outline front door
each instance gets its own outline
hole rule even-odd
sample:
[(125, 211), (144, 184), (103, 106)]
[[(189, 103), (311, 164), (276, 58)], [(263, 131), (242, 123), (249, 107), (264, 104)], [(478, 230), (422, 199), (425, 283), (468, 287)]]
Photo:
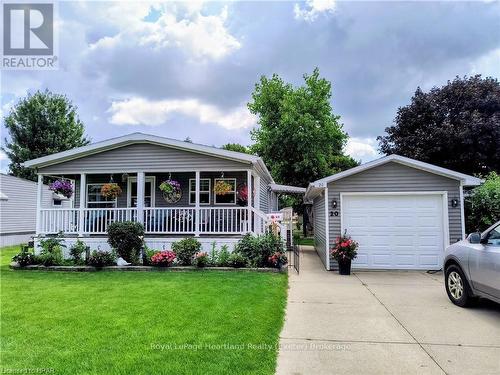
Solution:
[[(145, 179), (144, 205), (144, 207), (154, 207), (155, 189), (155, 176), (146, 176)], [(137, 207), (137, 177), (129, 177), (128, 182), (127, 207)]]
[(500, 298), (500, 225), (498, 225), (488, 232), (482, 241), (482, 245), (474, 246), (471, 254), (469, 263), (471, 278), (475, 288), (483, 292), (491, 295), (497, 298)]

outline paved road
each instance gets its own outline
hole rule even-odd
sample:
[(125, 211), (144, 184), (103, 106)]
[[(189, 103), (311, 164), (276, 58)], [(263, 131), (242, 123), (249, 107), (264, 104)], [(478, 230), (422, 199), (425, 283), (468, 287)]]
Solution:
[(290, 287), (285, 326), (281, 334), (277, 374), (500, 374), (500, 305), (487, 301), (482, 302), (475, 308), (464, 309), (452, 305), (445, 293), (441, 274), (431, 275), (424, 272), (358, 272), (350, 276), (341, 276), (334, 272), (327, 272), (312, 247), (302, 247), (300, 275), (290, 273)]

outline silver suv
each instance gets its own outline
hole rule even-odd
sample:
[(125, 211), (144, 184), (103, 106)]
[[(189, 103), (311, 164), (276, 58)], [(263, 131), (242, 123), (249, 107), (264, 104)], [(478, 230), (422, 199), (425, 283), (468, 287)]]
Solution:
[(444, 266), (445, 278), (445, 286), (448, 296), (453, 303), (462, 307), (469, 305), (479, 297), (483, 297), (494, 301), (500, 304), (500, 221), (481, 233), (473, 233), (468, 236), (466, 240), (460, 241), (448, 247), (445, 252)]

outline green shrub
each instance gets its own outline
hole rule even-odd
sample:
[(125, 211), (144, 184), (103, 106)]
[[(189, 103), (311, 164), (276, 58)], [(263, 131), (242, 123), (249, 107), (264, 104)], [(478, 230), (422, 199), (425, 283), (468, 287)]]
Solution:
[(110, 245), (116, 252), (118, 256), (133, 264), (139, 263), (139, 257), (140, 251), (143, 245), (144, 232), (144, 228), (142, 224), (134, 222), (114, 222), (108, 226), (108, 242)]
[(71, 246), (69, 252), (71, 258), (74, 263), (74, 264), (79, 265), (84, 263), (84, 259), (82, 258), (82, 254), (86, 253), (87, 248), (86, 244), (82, 241), (79, 239), (77, 239), (76, 243)]
[(217, 266), (218, 264), (219, 252), (216, 247), (216, 241), (212, 242), (211, 247), (210, 253), (208, 255), (208, 264), (211, 266)]
[(88, 260), (88, 264), (97, 268), (114, 265), (116, 264), (116, 256), (113, 252), (99, 251), (94, 250), (91, 254)]
[(228, 249), (228, 245), (222, 245), (220, 250), (218, 254), (217, 262), (217, 266), (221, 267), (225, 267), (229, 266), (229, 261), (230, 253)]
[(470, 233), (477, 230), (482, 231), (486, 229), (500, 219), (500, 175), (492, 171), (486, 178), (485, 182), (480, 186), (476, 187), (466, 201), (465, 207), (467, 212), (467, 232)]
[(251, 234), (246, 235), (240, 240), (236, 246), (236, 252), (241, 254), (248, 259), (251, 266), (254, 267), (266, 267), (271, 265), (269, 259), (275, 252), (285, 252), (286, 250), (283, 242), (281, 238), (271, 233), (259, 236), (255, 236)]
[(202, 246), (200, 242), (194, 238), (186, 238), (180, 241), (172, 243), (172, 250), (176, 253), (178, 261), (180, 265), (191, 265), (194, 255), (201, 250)]
[(158, 250), (151, 249), (146, 246), (144, 247), (144, 251), (143, 264), (146, 265), (152, 265), (151, 258), (152, 256), (158, 252)]
[(53, 266), (60, 265), (64, 264), (63, 250), (66, 246), (63, 240), (59, 234), (57, 237), (51, 237), (40, 240), (40, 246), (41, 248), (40, 255), (36, 256), (35, 262), (47, 266)]
[(247, 258), (245, 258), (242, 254), (238, 253), (231, 253), (229, 256), (228, 263), (231, 267), (238, 268), (242, 268), (246, 266), (248, 262), (247, 263)]
[(205, 252), (199, 252), (195, 254), (193, 260), (193, 265), (200, 268), (205, 267), (209, 264), (209, 258), (207, 253)]
[(28, 250), (30, 249), (26, 246), (21, 246), (21, 252), (20, 252), (13, 257), (12, 260), (16, 262), (22, 267), (33, 264), (35, 263), (36, 259), (35, 255)]

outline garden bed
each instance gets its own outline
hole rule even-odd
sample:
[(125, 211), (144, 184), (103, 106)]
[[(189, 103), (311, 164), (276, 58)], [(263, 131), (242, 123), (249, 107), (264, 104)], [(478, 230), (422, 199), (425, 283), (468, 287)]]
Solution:
[(9, 267), (15, 270), (33, 270), (52, 271), (75, 272), (86, 272), (109, 271), (121, 271), (125, 272), (130, 271), (142, 271), (146, 272), (153, 271), (171, 271), (175, 272), (200, 271), (237, 271), (260, 272), (275, 272), (287, 273), (289, 268), (285, 265), (279, 269), (277, 268), (249, 268), (219, 267), (203, 267), (203, 268), (191, 266), (176, 266), (166, 267), (144, 266), (107, 266), (98, 268), (91, 266), (73, 266), (67, 265), (57, 266), (29, 265), (22, 267), (19, 264), (12, 262)]

